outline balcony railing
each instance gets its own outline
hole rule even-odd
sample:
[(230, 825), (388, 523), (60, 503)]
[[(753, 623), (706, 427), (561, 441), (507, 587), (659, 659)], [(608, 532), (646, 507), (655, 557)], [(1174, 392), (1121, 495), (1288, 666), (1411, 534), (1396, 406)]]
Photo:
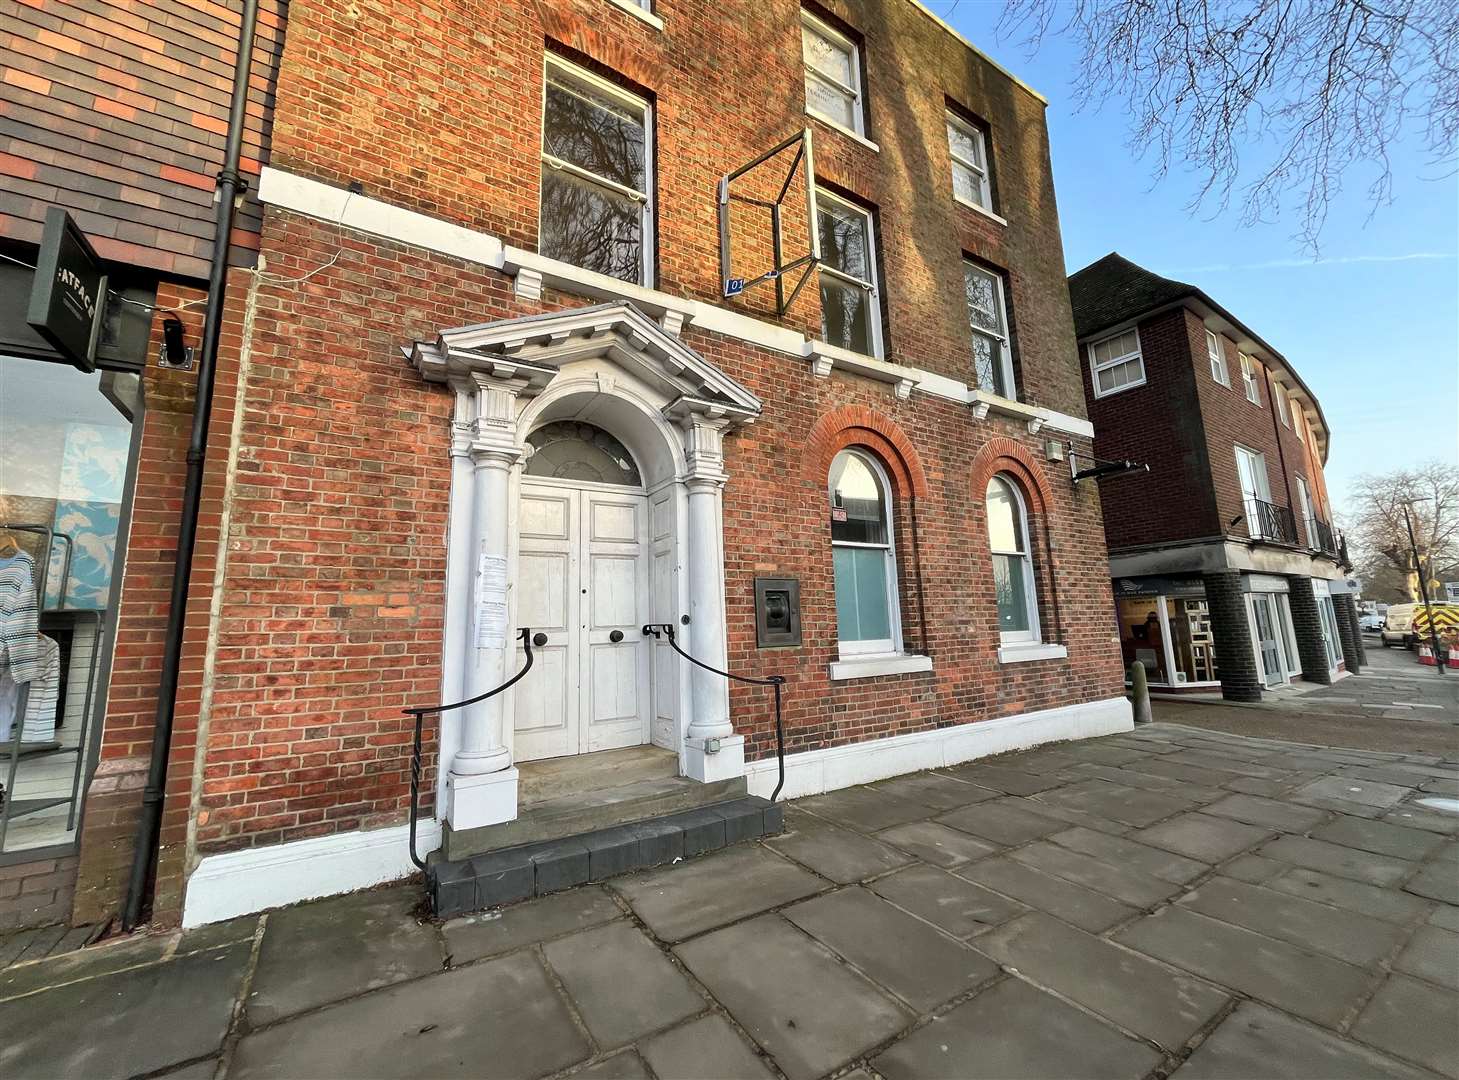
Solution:
[(1257, 499), (1248, 498), (1245, 502), (1248, 531), (1252, 539), (1293, 545), (1297, 543), (1295, 519), (1290, 509), (1273, 503)]
[(1308, 542), (1311, 549), (1333, 556), (1339, 555), (1340, 536), (1330, 523), (1319, 518), (1314, 517), (1307, 520), (1308, 530)]

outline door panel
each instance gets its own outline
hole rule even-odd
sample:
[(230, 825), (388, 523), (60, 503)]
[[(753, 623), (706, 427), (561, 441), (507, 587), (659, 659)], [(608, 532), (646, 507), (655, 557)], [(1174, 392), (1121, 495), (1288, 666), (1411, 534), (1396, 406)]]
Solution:
[(1252, 601), (1263, 674), (1263, 684), (1268, 687), (1280, 686), (1286, 681), (1280, 648), (1276, 636), (1276, 625), (1270, 595), (1253, 593)]
[(518, 623), (548, 633), (549, 643), (537, 651), (536, 669), (515, 696), (515, 759), (522, 761), (635, 745), (648, 741), (651, 693), (648, 647), (640, 630), (648, 619), (647, 499), (639, 494), (523, 482), (519, 506)]

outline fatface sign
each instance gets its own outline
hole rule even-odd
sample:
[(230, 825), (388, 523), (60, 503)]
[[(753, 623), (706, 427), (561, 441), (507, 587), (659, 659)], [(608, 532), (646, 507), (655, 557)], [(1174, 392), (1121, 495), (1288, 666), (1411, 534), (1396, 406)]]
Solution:
[(47, 213), (26, 322), (78, 368), (87, 372), (95, 370), (95, 353), (103, 321), (107, 292), (107, 277), (96, 254), (67, 212), (59, 207), (50, 207)]

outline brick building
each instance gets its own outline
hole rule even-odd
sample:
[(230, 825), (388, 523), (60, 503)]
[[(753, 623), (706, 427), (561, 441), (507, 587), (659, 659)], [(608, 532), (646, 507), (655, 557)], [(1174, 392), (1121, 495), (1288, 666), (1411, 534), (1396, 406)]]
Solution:
[[(1052, 189), (1043, 101), (912, 0), (759, 4), (753, 11), (619, 0), (406, 7), (294, 0), (271, 88), (267, 154), (258, 182), (257, 266), (233, 269), (207, 468), (203, 545), (190, 585), (188, 641), (174, 732), (154, 902), (155, 918), (196, 923), (405, 875), (412, 724), (402, 708), (479, 696), (526, 664), (519, 628), (546, 634), (527, 675), (507, 692), (427, 720), (420, 854), (440, 848), (448, 862), (564, 831), (563, 776), (588, 821), (622, 821), (777, 786), (772, 694), (693, 667), (642, 626), (668, 623), (688, 654), (740, 674), (785, 676), (785, 796), (806, 794), (1022, 746), (1127, 728), (1098, 489), (1070, 481), (1067, 454), (1092, 449)], [(146, 682), (146, 640), (123, 650), (128, 627), (158, 616), (156, 583), (127, 559), (110, 681), (102, 681), (102, 761), (82, 823), (81, 874), (90, 918), (118, 902), (100, 856), (121, 844), (91, 829), (109, 750), (129, 761), (149, 733), (117, 688)], [(136, 519), (148, 484), (159, 530), (173, 506), (145, 451), (131, 457)], [(782, 264), (820, 249), (809, 278), (755, 279), (776, 264), (769, 205), (778, 206)], [(727, 190), (729, 263), (721, 261), (719, 178), (791, 140)]]
[(1347, 559), (1332, 519), (1322, 468), (1331, 438), (1319, 402), (1286, 359), (1198, 287), (1159, 276), (1113, 253), (1070, 276), (1070, 292), (1085, 374), (1084, 387), (1099, 457), (1148, 463), (1150, 473), (1110, 478), (1100, 482), (1117, 616), (1125, 663), (1143, 662), (1151, 685), (1167, 691), (1219, 689), (1230, 700), (1253, 700), (1298, 678), (1328, 684), (1362, 662), (1355, 603), (1341, 566)]

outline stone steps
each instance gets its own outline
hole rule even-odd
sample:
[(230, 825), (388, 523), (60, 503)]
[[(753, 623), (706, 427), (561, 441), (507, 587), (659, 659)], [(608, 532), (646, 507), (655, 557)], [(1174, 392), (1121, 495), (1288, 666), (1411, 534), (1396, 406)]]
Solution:
[[(743, 795), (744, 780), (737, 780), (740, 795), (691, 809), (624, 822), (570, 836), (563, 836), (431, 863), (428, 875), (429, 898), (435, 915), (444, 918), (511, 903), (717, 850), (730, 845), (783, 831), (783, 807), (759, 797)], [(685, 782), (702, 791), (719, 786)]]
[(672, 778), (678, 775), (678, 754), (650, 744), (627, 748), (532, 761), (519, 765), (518, 802), (523, 812), (539, 803), (584, 791), (607, 789), (646, 781)]

